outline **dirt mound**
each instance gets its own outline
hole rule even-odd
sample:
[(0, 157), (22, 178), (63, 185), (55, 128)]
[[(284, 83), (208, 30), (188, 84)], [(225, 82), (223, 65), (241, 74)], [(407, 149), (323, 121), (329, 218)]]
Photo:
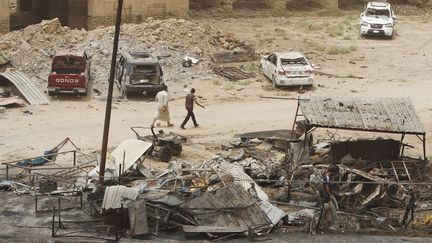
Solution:
[[(241, 41), (231, 33), (224, 34), (209, 25), (203, 25), (196, 22), (182, 19), (173, 19), (157, 20), (149, 18), (146, 22), (139, 24), (124, 24), (122, 27), (119, 46), (119, 53), (131, 50), (142, 50), (150, 53), (154, 56), (159, 58), (163, 66), (166, 82), (196, 78), (210, 75), (211, 53), (221, 51), (228, 51), (236, 52), (249, 51), (245, 43)], [(51, 64), (51, 57), (57, 49), (64, 49), (73, 48), (87, 51), (92, 57), (92, 75), (94, 79), (94, 87), (104, 91), (107, 78), (108, 79), (111, 56), (111, 51), (114, 32), (114, 27), (105, 27), (90, 31), (80, 30), (72, 30), (67, 27), (62, 27), (57, 19), (44, 21), (39, 24), (29, 26), (25, 29), (9, 33), (0, 37), (0, 44), (3, 50), (3, 54), (11, 60), (13, 65), (29, 75), (37, 78), (40, 86), (44, 89)], [(186, 68), (181, 65), (182, 59), (186, 55), (199, 59), (200, 63), (190, 68)]]

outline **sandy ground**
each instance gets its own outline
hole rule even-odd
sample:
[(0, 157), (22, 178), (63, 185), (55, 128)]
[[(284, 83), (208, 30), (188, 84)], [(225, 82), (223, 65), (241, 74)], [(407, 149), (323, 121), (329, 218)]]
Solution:
[[(296, 101), (261, 99), (260, 96), (294, 97), (319, 95), (352, 96), (410, 97), (428, 134), (427, 140), (431, 141), (431, 125), (432, 112), (430, 93), (432, 85), (429, 79), (432, 73), (432, 31), (429, 18), (400, 16), (397, 23), (397, 35), (394, 40), (380, 39), (359, 39), (358, 34), (358, 19), (355, 13), (347, 12), (345, 16), (335, 17), (276, 18), (272, 17), (245, 19), (200, 19), (199, 21), (209, 23), (221, 30), (235, 33), (245, 40), (256, 45), (258, 52), (297, 50), (304, 52), (312, 51), (320, 55), (312, 55), (311, 62), (320, 66), (321, 71), (334, 74), (360, 76), (364, 79), (342, 78), (331, 78), (324, 76), (316, 76), (314, 88), (301, 95), (296, 89), (282, 90), (274, 90), (271, 86), (270, 81), (258, 74), (258, 61), (242, 64), (247, 69), (257, 73), (257, 78), (235, 82), (231, 82), (210, 74), (202, 78), (177, 82), (167, 81), (173, 100), (169, 104), (174, 128), (169, 130), (185, 135), (189, 139), (181, 158), (192, 163), (198, 163), (214, 154), (212, 147), (228, 141), (237, 133), (271, 129), (291, 129), (296, 107)], [(76, 99), (72, 97), (53, 98), (51, 104), (46, 106), (32, 106), (10, 109), (0, 115), (0, 162), (39, 155), (45, 150), (52, 147), (68, 136), (85, 151), (99, 151), (101, 146), (105, 105), (105, 94), (97, 96), (93, 93), (91, 97)], [(156, 107), (151, 99), (134, 97), (126, 101), (114, 100), (112, 113), (109, 146), (114, 147), (125, 139), (133, 138), (134, 134), (128, 128), (132, 126), (146, 126), (150, 124)], [(196, 108), (196, 115), (201, 127), (193, 129), (190, 122), (184, 132), (178, 128), (186, 113), (183, 98), (191, 87), (195, 87), (206, 109)], [(384, 134), (349, 132), (339, 132), (343, 138), (389, 136)], [(421, 143), (414, 137), (406, 140), (417, 148), (408, 152), (419, 157)], [(321, 130), (317, 135), (322, 138), (326, 138), (326, 130)], [(32, 115), (23, 114), (25, 110), (32, 111)], [(427, 150), (431, 151), (432, 145), (428, 144)], [(332, 54), (344, 51), (349, 53)]]

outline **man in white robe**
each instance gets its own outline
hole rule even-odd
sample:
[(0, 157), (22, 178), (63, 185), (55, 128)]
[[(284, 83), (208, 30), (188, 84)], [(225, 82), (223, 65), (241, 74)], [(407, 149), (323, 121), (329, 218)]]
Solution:
[(167, 122), (167, 126), (170, 127), (174, 125), (170, 123), (170, 117), (168, 103), (169, 98), (168, 96), (167, 89), (165, 86), (165, 89), (157, 93), (156, 97), (155, 98), (157, 102), (157, 109), (154, 115), (154, 119), (151, 125), (153, 128), (156, 121), (157, 120), (165, 121)]

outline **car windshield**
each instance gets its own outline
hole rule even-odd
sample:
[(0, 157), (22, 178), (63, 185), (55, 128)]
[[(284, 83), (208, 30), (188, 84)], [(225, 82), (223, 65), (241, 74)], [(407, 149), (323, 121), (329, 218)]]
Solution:
[(377, 16), (375, 17), (382, 16), (389, 17), (390, 15), (390, 13), (388, 9), (378, 9), (368, 8), (366, 12), (366, 16), (371, 17)]
[(141, 73), (149, 74), (153, 74), (157, 73), (156, 65), (135, 65), (134, 68), (134, 72)]
[(60, 57), (55, 57), (53, 62), (53, 66), (60, 67), (79, 67), (83, 68), (85, 65), (85, 61), (82, 57), (68, 56), (62, 56)]
[(302, 58), (290, 59), (282, 58), (281, 60), (281, 64), (282, 66), (291, 65), (308, 65), (308, 64), (305, 58), (304, 57), (300, 57)]

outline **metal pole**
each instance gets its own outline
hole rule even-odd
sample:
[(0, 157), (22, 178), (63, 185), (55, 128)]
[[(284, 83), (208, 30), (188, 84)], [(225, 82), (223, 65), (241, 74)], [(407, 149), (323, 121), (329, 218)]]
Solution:
[(104, 182), (105, 166), (107, 154), (107, 149), (111, 114), (112, 98), (114, 79), (116, 62), (118, 47), (122, 10), (123, 4), (123, 0), (118, 0), (117, 12), (116, 19), (115, 31), (112, 55), (111, 66), (109, 81), (109, 86), (108, 90), (106, 107), (104, 127), (102, 144), (101, 155), (100, 167), (99, 174), (99, 183), (102, 187)]

